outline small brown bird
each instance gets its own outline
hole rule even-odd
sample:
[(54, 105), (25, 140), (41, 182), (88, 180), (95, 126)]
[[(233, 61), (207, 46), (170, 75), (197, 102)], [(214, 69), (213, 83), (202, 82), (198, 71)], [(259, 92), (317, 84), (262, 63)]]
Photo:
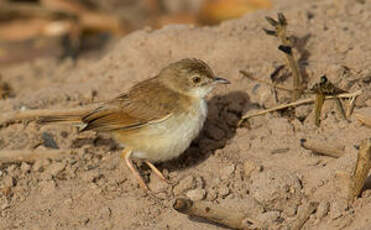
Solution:
[(162, 180), (167, 181), (160, 171), (152, 163), (167, 161), (177, 157), (184, 152), (199, 133), (207, 116), (207, 104), (204, 97), (219, 83), (230, 84), (228, 80), (216, 76), (206, 63), (198, 59), (184, 59), (164, 67), (157, 76), (141, 82), (133, 86), (128, 92), (124, 93), (94, 110), (80, 117), (70, 115), (52, 116), (41, 118), (45, 122), (61, 122), (68, 121), (81, 123), (81, 131), (92, 130), (100, 132), (111, 132), (116, 140), (124, 145), (124, 150), (121, 156), (125, 159), (128, 166), (144, 189), (149, 190), (143, 179), (131, 161), (132, 158), (143, 160)]

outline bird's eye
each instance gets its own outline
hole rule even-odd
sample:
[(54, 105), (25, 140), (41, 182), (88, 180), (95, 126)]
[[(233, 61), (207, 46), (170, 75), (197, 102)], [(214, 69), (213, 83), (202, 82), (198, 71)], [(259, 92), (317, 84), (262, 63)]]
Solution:
[(200, 83), (201, 79), (199, 76), (194, 76), (192, 79), (193, 83), (198, 84), (196, 83)]

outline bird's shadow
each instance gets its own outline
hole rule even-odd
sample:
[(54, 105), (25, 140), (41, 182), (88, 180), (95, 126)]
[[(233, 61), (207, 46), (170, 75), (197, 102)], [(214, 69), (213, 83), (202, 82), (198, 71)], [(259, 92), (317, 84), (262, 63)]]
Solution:
[(242, 115), (246, 112), (247, 106), (250, 102), (248, 94), (241, 91), (236, 91), (223, 95), (217, 95), (212, 97), (208, 102), (208, 115), (203, 128), (199, 136), (194, 140), (189, 148), (179, 157), (173, 160), (172, 160), (158, 164), (160, 169), (165, 168), (171, 171), (183, 170), (197, 165), (201, 163), (217, 150), (222, 148), (227, 144), (228, 140), (232, 139), (235, 135), (238, 124)]

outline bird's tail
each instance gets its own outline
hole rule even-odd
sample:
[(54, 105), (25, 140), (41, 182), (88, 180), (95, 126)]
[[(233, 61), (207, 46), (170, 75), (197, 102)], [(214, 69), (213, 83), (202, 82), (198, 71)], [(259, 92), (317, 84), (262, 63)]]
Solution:
[(82, 121), (82, 117), (81, 115), (67, 114), (57, 114), (55, 115), (48, 115), (39, 117), (38, 122), (42, 124), (51, 123), (83, 123)]
[(63, 114), (59, 114), (61, 115), (50, 115), (42, 116), (38, 119), (38, 123), (43, 124), (53, 123), (60, 124), (69, 124), (78, 127), (79, 131), (81, 132), (85, 128), (87, 124), (85, 124), (82, 120), (83, 115)]

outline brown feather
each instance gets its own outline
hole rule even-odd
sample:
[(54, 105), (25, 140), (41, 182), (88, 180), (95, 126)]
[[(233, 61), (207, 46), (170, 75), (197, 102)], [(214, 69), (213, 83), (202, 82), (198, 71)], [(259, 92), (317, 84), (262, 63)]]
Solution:
[(47, 116), (43, 116), (38, 119), (38, 123), (42, 124), (49, 123), (62, 123), (60, 122), (67, 123), (72, 123), (76, 122), (77, 123), (81, 123), (82, 116), (80, 115), (60, 114), (62, 115), (55, 115)]
[(136, 85), (127, 93), (121, 95), (110, 101), (83, 117), (81, 121), (87, 125), (80, 131), (89, 130), (103, 131), (126, 130), (130, 130), (141, 127), (149, 123), (160, 122), (172, 114), (180, 111), (181, 105), (191, 105), (191, 99), (184, 95), (180, 95), (167, 87), (158, 80), (158, 76), (144, 81)]

